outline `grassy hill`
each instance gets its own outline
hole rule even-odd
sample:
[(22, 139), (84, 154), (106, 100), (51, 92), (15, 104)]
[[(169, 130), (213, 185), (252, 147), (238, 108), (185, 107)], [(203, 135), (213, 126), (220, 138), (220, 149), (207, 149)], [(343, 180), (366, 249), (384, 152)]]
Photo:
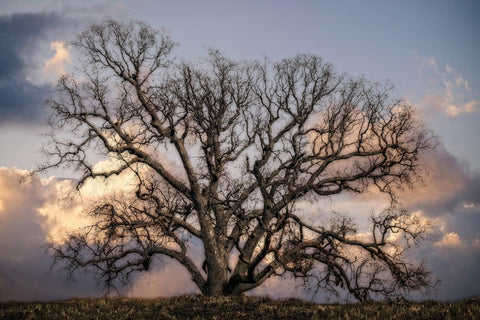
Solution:
[(54, 302), (36, 303), (23, 303), (13, 302), (0, 304), (0, 319), (173, 319), (225, 319), (229, 320), (240, 319), (480, 319), (480, 298), (476, 298), (452, 303), (431, 301), (419, 303), (411, 302), (381, 302), (357, 304), (332, 304), (320, 305), (294, 299), (279, 301), (255, 297), (220, 297), (184, 296), (183, 297), (152, 299), (132, 299), (120, 298), (98, 299), (80, 299)]

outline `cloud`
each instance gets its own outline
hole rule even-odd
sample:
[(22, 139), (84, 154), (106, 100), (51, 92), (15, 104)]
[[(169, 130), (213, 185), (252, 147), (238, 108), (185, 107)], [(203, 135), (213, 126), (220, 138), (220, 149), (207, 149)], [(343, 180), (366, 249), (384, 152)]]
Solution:
[[(73, 292), (81, 296), (91, 296), (96, 294), (95, 285), (90, 279), (80, 274), (79, 282), (72, 287), (68, 288), (57, 278), (48, 274), (51, 261), (45, 253), (45, 247), (49, 232), (48, 218), (37, 211), (51, 197), (59, 196), (55, 191), (57, 181), (53, 179), (49, 180), (42, 180), (37, 177), (32, 178), (29, 182), (20, 182), (26, 171), (15, 169), (0, 168), (0, 202), (2, 206), (0, 210), (0, 301), (13, 300), (46, 300), (72, 297)], [(68, 221), (68, 215), (63, 218)]]
[[(43, 300), (64, 299), (75, 297), (99, 296), (103, 294), (92, 275), (79, 272), (75, 274), (75, 282), (66, 286), (59, 270), (49, 273), (52, 260), (45, 250), (49, 241), (60, 243), (66, 234), (89, 224), (91, 220), (85, 216), (85, 212), (98, 201), (114, 194), (131, 191), (131, 185), (124, 182), (129, 179), (128, 174), (115, 177), (107, 184), (101, 180), (87, 182), (79, 193), (74, 192), (75, 187), (73, 181), (52, 177), (43, 179), (35, 175), (23, 182), (23, 177), (29, 172), (25, 170), (0, 167), (0, 301), (15, 300)], [(158, 260), (151, 272), (136, 275), (130, 287), (124, 287), (121, 293), (133, 297), (147, 297), (166, 296), (197, 292), (186, 271), (179, 265), (166, 259)], [(195, 262), (201, 264), (201, 249), (198, 245), (189, 249), (199, 259)]]
[(402, 202), (411, 211), (420, 210), (423, 216), (432, 219), (434, 231), (433, 241), (422, 244), (418, 258), (426, 260), (435, 277), (442, 281), (436, 296), (441, 299), (459, 299), (480, 295), (480, 276), (478, 272), (480, 264), (480, 173), (469, 168), (466, 164), (462, 163), (441, 144), (433, 151), (425, 154), (423, 160), (429, 169), (423, 180), (423, 184), (419, 184), (413, 190), (405, 189), (401, 195)]
[(459, 236), (456, 232), (451, 232), (444, 235), (443, 236), (440, 241), (434, 243), (434, 246), (441, 247), (453, 247), (461, 245), (462, 243)]
[(126, 294), (128, 297), (154, 298), (162, 296), (176, 296), (188, 293), (200, 293), (193, 282), (189, 273), (177, 262), (173, 260), (165, 258), (162, 262), (162, 266), (155, 268), (147, 273), (139, 274)]
[[(128, 12), (128, 6), (121, 2), (107, 2), (88, 4), (83, 4), (58, 3), (58, 1), (37, 1), (28, 5), (17, 3), (12, 6), (6, 5), (5, 11), (8, 15), (0, 16), (0, 124), (22, 123), (27, 124), (43, 124), (46, 119), (46, 113), (43, 107), (45, 100), (54, 95), (53, 86), (57, 83), (58, 77), (67, 71), (71, 60), (70, 50), (63, 40), (71, 40), (81, 30), (96, 20), (103, 19), (107, 16), (112, 17), (124, 17)], [(51, 45), (53, 57), (47, 48)]]
[[(101, 295), (91, 274), (78, 274), (76, 287), (65, 287), (55, 274), (47, 275), (50, 259), (43, 251), (48, 239), (60, 242), (66, 231), (75, 229), (90, 222), (84, 216), (84, 211), (99, 199), (116, 193), (132, 191), (132, 184), (126, 183), (130, 177), (122, 175), (113, 178), (106, 186), (102, 180), (88, 182), (77, 196), (71, 197), (73, 182), (52, 177), (42, 179), (35, 176), (29, 182), (19, 183), (20, 178), (26, 171), (15, 169), (0, 168), (0, 300), (46, 300)], [(405, 206), (416, 216), (433, 221), (434, 232), (432, 241), (423, 243), (416, 254), (411, 255), (416, 260), (425, 259), (436, 277), (443, 281), (438, 290), (437, 299), (458, 299), (480, 294), (480, 279), (477, 272), (480, 265), (480, 174), (471, 171), (440, 145), (435, 153), (427, 154), (424, 159), (430, 166), (430, 174), (424, 178), (424, 184), (412, 190), (404, 190), (402, 196)], [(136, 275), (131, 286), (121, 292), (130, 297), (147, 297), (166, 296), (197, 292), (186, 271), (179, 265), (166, 258), (158, 261), (150, 272)], [(373, 205), (378, 209), (387, 205), (385, 198), (340, 197), (324, 201), (327, 207), (311, 205), (301, 208), (308, 216), (325, 218), (329, 210), (344, 212), (359, 221), (360, 231), (365, 232), (369, 230), (360, 223), (366, 220)], [(310, 299), (313, 291), (304, 290), (301, 283), (287, 277), (271, 279), (249, 294), (268, 295), (276, 298), (297, 297)], [(202, 262), (201, 245), (195, 244), (192, 250), (198, 264)], [(327, 301), (329, 296), (321, 293), (315, 297), (315, 301)], [(113, 160), (98, 163), (97, 169), (111, 166)]]
[[(429, 219), (433, 229), (430, 239), (421, 243), (418, 251), (412, 252), (410, 256), (417, 260), (425, 259), (435, 278), (441, 279), (441, 283), (435, 297), (441, 299), (458, 299), (480, 295), (480, 276), (477, 271), (480, 265), (480, 173), (469, 168), (467, 164), (461, 162), (440, 143), (435, 150), (430, 150), (422, 155), (422, 163), (427, 169), (424, 173), (421, 182), (415, 185), (412, 189), (408, 188), (399, 191), (399, 200), (408, 210), (422, 219)], [(388, 206), (388, 198), (382, 198), (376, 191), (369, 194), (348, 197), (344, 195), (333, 197), (330, 203), (326, 202), (317, 208), (311, 205), (303, 210), (309, 215), (324, 216), (330, 211), (336, 211), (349, 216), (358, 221), (361, 232), (366, 232), (370, 230), (367, 224), (361, 222), (367, 220), (370, 209), (378, 213), (382, 207)], [(426, 297), (415, 296), (421, 300)]]
[[(107, 187), (100, 181), (94, 181), (87, 183), (80, 193), (74, 192), (75, 186), (72, 181), (53, 177), (42, 179), (35, 175), (25, 180), (26, 170), (12, 169), (0, 167), (0, 301), (13, 300), (41, 300), (64, 299), (72, 297), (98, 296), (102, 294), (91, 274), (76, 273), (75, 277), (77, 281), (66, 287), (64, 281), (55, 268), (53, 273), (49, 273), (52, 260), (46, 252), (46, 248), (49, 241), (60, 243), (66, 234), (89, 224), (91, 220), (84, 214), (93, 204), (115, 192), (127, 191), (128, 187), (120, 183), (126, 179), (121, 175)], [(148, 285), (143, 279), (140, 285), (134, 285), (140, 293), (143, 284)], [(166, 276), (171, 277), (171, 271), (167, 270)]]
[(444, 68), (441, 68), (434, 57), (422, 57), (415, 51), (415, 56), (418, 62), (417, 71), (417, 75), (420, 81), (426, 85), (425, 95), (419, 103), (419, 105), (428, 110), (432, 109), (440, 111), (452, 118), (465, 114), (476, 112), (480, 111), (480, 100), (478, 97), (478, 93), (472, 90), (468, 81), (456, 70), (447, 64)]
[(456, 117), (461, 114), (466, 113), (470, 113), (478, 111), (478, 107), (480, 107), (480, 100), (468, 100), (468, 94), (472, 91), (468, 82), (455, 70), (447, 65), (445, 68), (445, 72), (443, 76), (443, 84), (445, 89), (444, 94), (444, 98), (440, 105), (450, 117)]
[(32, 56), (40, 39), (46, 36), (47, 32), (62, 25), (62, 20), (55, 14), (38, 13), (36, 14), (19, 14), (0, 17), (0, 124), (5, 123), (16, 122), (39, 123), (45, 118), (42, 109), (43, 102), (52, 90), (50, 86), (33, 84), (27, 79), (29, 71), (36, 68)]
[(421, 210), (430, 217), (434, 217), (441, 216), (453, 211), (465, 209), (480, 202), (480, 173), (471, 170), (466, 164), (461, 162), (452, 154), (448, 151), (442, 143), (439, 143), (435, 149), (426, 151), (421, 157), (421, 164), (427, 169), (423, 172), (421, 181), (412, 188), (407, 188), (401, 191), (399, 195), (401, 202), (411, 210)]
[(437, 294), (438, 298), (446, 300), (457, 300), (480, 295), (480, 275), (478, 271), (480, 268), (480, 246), (477, 244), (480, 240), (476, 239), (471, 242), (462, 240), (459, 234), (452, 232), (443, 236), (441, 242), (425, 248), (423, 258), (428, 261), (434, 274), (441, 282)]
[(71, 64), (71, 57), (70, 48), (66, 45), (65, 41), (55, 41), (50, 44), (51, 49), (55, 51), (55, 54), (50, 58), (44, 61), (41, 76), (42, 82), (50, 83), (55, 85), (61, 76), (67, 73), (67, 65)]

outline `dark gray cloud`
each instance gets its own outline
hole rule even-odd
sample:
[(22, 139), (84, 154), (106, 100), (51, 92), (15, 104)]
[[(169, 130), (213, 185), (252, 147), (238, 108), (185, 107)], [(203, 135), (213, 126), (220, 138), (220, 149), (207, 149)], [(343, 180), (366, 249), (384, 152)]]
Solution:
[(31, 123), (38, 123), (45, 119), (43, 106), (43, 102), (52, 90), (50, 86), (42, 85), (38, 86), (33, 84), (26, 79), (26, 75), (29, 71), (29, 68), (39, 67), (34, 65), (33, 66), (31, 57), (35, 54), (36, 45), (40, 39), (44, 38), (49, 31), (59, 27), (63, 24), (63, 20), (57, 15), (52, 13), (32, 13), (30, 14), (18, 14), (0, 17), (0, 123), (18, 122)]
[(443, 300), (458, 300), (478, 296), (480, 295), (480, 273), (477, 271), (480, 270), (480, 247), (465, 243), (456, 246), (436, 247), (429, 247), (423, 258), (427, 261), (435, 277), (441, 281), (435, 293), (437, 298)]

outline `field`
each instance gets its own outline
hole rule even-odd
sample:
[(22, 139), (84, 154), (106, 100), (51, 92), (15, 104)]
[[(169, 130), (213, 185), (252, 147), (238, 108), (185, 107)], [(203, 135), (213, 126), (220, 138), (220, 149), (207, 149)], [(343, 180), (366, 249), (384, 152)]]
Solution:
[(12, 302), (0, 304), (0, 319), (173, 319), (225, 319), (229, 320), (240, 319), (480, 319), (480, 298), (470, 299), (452, 303), (431, 301), (419, 303), (411, 302), (381, 302), (357, 304), (332, 304), (320, 305), (294, 299), (277, 301), (266, 298), (250, 297), (216, 298), (196, 296), (185, 296), (176, 298), (142, 299), (111, 298), (105, 299), (80, 299), (54, 302), (34, 303), (26, 303)]

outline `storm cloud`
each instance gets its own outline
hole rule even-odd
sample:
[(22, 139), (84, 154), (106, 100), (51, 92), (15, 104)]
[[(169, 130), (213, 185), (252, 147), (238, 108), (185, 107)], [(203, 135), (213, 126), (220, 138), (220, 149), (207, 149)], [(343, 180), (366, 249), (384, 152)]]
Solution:
[(18, 14), (0, 17), (0, 124), (11, 123), (41, 123), (45, 118), (45, 113), (43, 107), (44, 100), (51, 94), (52, 86), (44, 84), (35, 84), (28, 80), (28, 74), (33, 69), (40, 68), (33, 58), (39, 40), (47, 36), (47, 33), (62, 25), (63, 21), (58, 15), (51, 13), (31, 13), (27, 14)]
[[(46, 300), (103, 295), (101, 288), (96, 285), (94, 275), (81, 273), (75, 274), (78, 281), (69, 286), (64, 285), (64, 278), (56, 272), (48, 273), (51, 259), (44, 249), (48, 241), (61, 241), (60, 236), (69, 230), (77, 228), (89, 222), (81, 219), (83, 214), (99, 195), (103, 197), (102, 184), (93, 184), (86, 187), (78, 198), (66, 197), (74, 187), (70, 180), (33, 176), (30, 181), (19, 182), (27, 171), (16, 169), (0, 168), (0, 300)], [(426, 178), (423, 186), (430, 197), (421, 197), (422, 191), (417, 188), (418, 197), (406, 202), (409, 209), (433, 221), (433, 239), (422, 244), (414, 253), (413, 258), (426, 260), (428, 266), (433, 272), (434, 277), (442, 281), (432, 296), (411, 296), (418, 299), (435, 298), (446, 300), (456, 300), (480, 294), (480, 279), (478, 272), (480, 257), (480, 208), (478, 204), (478, 174), (472, 174), (444, 149), (440, 149), (432, 161), (431, 178), (437, 180), (442, 171), (448, 177), (453, 173), (445, 169), (455, 170), (458, 181), (448, 180), (435, 183)], [(122, 294), (134, 297), (152, 297), (177, 295), (198, 292), (187, 274), (177, 263), (165, 259), (155, 264), (150, 272), (135, 275), (131, 284), (121, 290)], [(321, 302), (330, 301), (328, 295), (321, 293), (315, 297), (311, 296), (312, 291), (304, 291), (293, 278), (273, 278), (249, 294), (266, 295), (276, 298), (297, 297)], [(338, 204), (340, 209), (363, 206), (368, 203), (352, 197), (348, 202)], [(114, 190), (125, 188), (125, 177), (119, 177), (108, 185)], [(201, 249), (199, 245), (195, 250), (195, 257), (202, 258)], [(357, 220), (367, 219), (367, 215), (356, 215)]]

